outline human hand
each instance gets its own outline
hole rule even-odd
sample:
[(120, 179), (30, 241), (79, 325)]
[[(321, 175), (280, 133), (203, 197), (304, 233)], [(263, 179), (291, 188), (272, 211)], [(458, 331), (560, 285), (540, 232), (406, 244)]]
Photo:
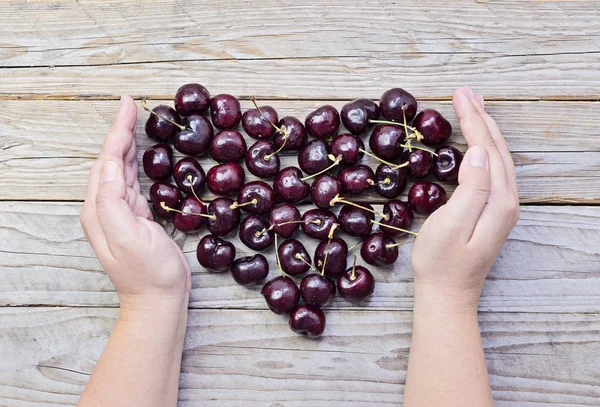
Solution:
[(414, 276), (415, 294), (441, 298), (446, 305), (457, 306), (462, 310), (475, 311), (485, 279), (502, 246), (519, 217), (519, 205), (514, 164), (507, 144), (494, 120), (486, 113), (481, 96), (475, 96), (468, 86), (455, 91), (453, 103), (464, 136), (469, 146), (461, 165), (459, 175), (459, 185), (448, 203), (433, 213), (423, 225), (413, 247), (411, 258)]
[(89, 173), (86, 198), (81, 211), (80, 220), (85, 234), (106, 273), (116, 288), (122, 309), (171, 311), (186, 307), (191, 283), (190, 269), (180, 249), (159, 224), (155, 222), (146, 200), (141, 194), (139, 181), (135, 137), (137, 109), (132, 97), (123, 96), (113, 124), (109, 131), (99, 156)]

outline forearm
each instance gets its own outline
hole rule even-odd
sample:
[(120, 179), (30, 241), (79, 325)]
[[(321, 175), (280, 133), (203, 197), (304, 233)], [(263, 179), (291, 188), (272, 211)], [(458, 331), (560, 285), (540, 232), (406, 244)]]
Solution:
[(472, 406), (485, 407), (494, 405), (491, 393), (487, 369), (482, 346), (475, 304), (463, 304), (453, 299), (444, 299), (435, 293), (415, 287), (415, 298), (413, 320), (413, 331), (405, 394), (405, 407), (435, 406), (444, 407)]

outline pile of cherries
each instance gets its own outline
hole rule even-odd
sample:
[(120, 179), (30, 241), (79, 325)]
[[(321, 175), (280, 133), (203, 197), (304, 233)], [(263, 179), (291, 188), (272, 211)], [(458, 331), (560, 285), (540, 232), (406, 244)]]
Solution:
[[(368, 99), (358, 99), (344, 105), (340, 112), (332, 105), (324, 105), (307, 115), (304, 123), (292, 116), (280, 118), (272, 106), (257, 106), (242, 113), (238, 99), (231, 95), (221, 94), (212, 97), (203, 85), (192, 83), (183, 86), (175, 93), (174, 108), (163, 105), (148, 109), (144, 100), (141, 105), (151, 113), (145, 125), (147, 135), (159, 143), (147, 149), (143, 156), (143, 168), (147, 176), (155, 181), (149, 193), (155, 215), (162, 217), (170, 217), (175, 227), (183, 232), (196, 232), (204, 228), (210, 233), (201, 238), (197, 248), (197, 259), (202, 266), (212, 272), (230, 271), (235, 282), (247, 286), (263, 282), (269, 274), (269, 263), (263, 254), (237, 258), (235, 246), (223, 238), (239, 228), (239, 239), (249, 248), (258, 252), (275, 245), (275, 254), (281, 275), (266, 282), (261, 291), (269, 308), (276, 314), (288, 314), (291, 330), (312, 337), (319, 337), (325, 328), (325, 316), (322, 309), (330, 303), (337, 292), (348, 301), (359, 302), (373, 294), (375, 281), (368, 268), (356, 264), (356, 254), (351, 268), (346, 264), (350, 249), (338, 232), (362, 239), (359, 255), (366, 264), (378, 266), (391, 265), (398, 257), (398, 246), (413, 240), (396, 243), (394, 237), (417, 236), (410, 230), (415, 212), (428, 215), (447, 202), (444, 187), (424, 179), (433, 173), (439, 181), (456, 182), (463, 153), (451, 146), (442, 146), (433, 151), (424, 146), (438, 146), (451, 136), (452, 126), (437, 110), (425, 109), (417, 114), (417, 101), (411, 94), (400, 88), (390, 89), (382, 95), (378, 104)], [(379, 213), (370, 204), (356, 204), (349, 198), (363, 193), (371, 188), (388, 200)], [(300, 228), (308, 238), (320, 240), (312, 258), (296, 234)], [(281, 168), (279, 156), (282, 152), (292, 152), (298, 156), (298, 165)], [(217, 163), (206, 172), (193, 156), (207, 154)], [(407, 186), (409, 176), (416, 178), (408, 193), (408, 203), (397, 199)], [(375, 170), (360, 162), (365, 154), (380, 162)], [(310, 199), (316, 207), (301, 214), (296, 205)], [(262, 179), (272, 179), (272, 184), (262, 181), (245, 182), (245, 170)], [(200, 197), (205, 187), (218, 197), (209, 202), (202, 201)], [(257, 141), (248, 148), (245, 139), (237, 129), (240, 122), (247, 135)], [(173, 165), (173, 152), (170, 143), (186, 156)], [(337, 217), (330, 209), (338, 204), (343, 205)], [(367, 151), (362, 137), (370, 131)], [(293, 277), (305, 275), (298, 286)], [(338, 134), (342, 122), (347, 132)]]

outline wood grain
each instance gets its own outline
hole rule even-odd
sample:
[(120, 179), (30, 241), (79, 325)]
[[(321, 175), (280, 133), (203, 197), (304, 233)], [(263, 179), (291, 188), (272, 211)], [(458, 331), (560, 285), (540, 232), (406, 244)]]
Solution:
[[(309, 340), (290, 332), (286, 319), (266, 311), (249, 312), (241, 310), (192, 310), (190, 316), (183, 357), (179, 406), (240, 407), (261, 405), (294, 407), (305, 406), (377, 407), (401, 405), (411, 333), (411, 314), (407, 312), (329, 311), (325, 336), (319, 340)], [(531, 407), (563, 406), (576, 407), (595, 405), (600, 395), (600, 366), (592, 355), (600, 353), (600, 318), (598, 314), (560, 314), (480, 313), (480, 321), (496, 405), (504, 407), (517, 405)], [(50, 407), (75, 404), (104, 345), (117, 316), (117, 310), (42, 308), (0, 309), (0, 341), (3, 345), (3, 363), (0, 369), (0, 404), (7, 407), (39, 405)]]

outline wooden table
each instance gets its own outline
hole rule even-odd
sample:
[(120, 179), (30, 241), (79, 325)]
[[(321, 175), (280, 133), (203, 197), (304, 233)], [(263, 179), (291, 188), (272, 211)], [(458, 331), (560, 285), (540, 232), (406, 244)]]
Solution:
[[(149, 99), (151, 106), (171, 97), (181, 84), (198, 80), (213, 92), (240, 95), (244, 109), (251, 94), (285, 114), (303, 117), (317, 105), (329, 102), (338, 107), (357, 96), (375, 98), (393, 86), (402, 86), (418, 97), (421, 107), (435, 107), (452, 120), (455, 130), (451, 143), (466, 149), (449, 102), (454, 89), (466, 83), (485, 96), (489, 112), (496, 118), (510, 144), (517, 167), (522, 216), (489, 276), (480, 304), (480, 321), (497, 406), (600, 406), (600, 73), (600, 2), (590, 1), (531, 1), (515, 0), (439, 1), (435, 0), (295, 1), (54, 1), (13, 1), (0, 5), (0, 394), (0, 406), (74, 406), (117, 318), (117, 296), (83, 235), (78, 218), (89, 168), (98, 152), (122, 94)], [(401, 405), (411, 330), (412, 288), (408, 246), (403, 246), (395, 268), (373, 270), (379, 283), (368, 305), (354, 306), (338, 298), (329, 310), (325, 337), (312, 341), (291, 333), (285, 319), (268, 312), (258, 290), (238, 287), (227, 274), (210, 275), (194, 260), (198, 235), (174, 234), (193, 268), (193, 286), (180, 392), (180, 406), (377, 407)], [(142, 131), (146, 115), (140, 114), (137, 139), (141, 152), (151, 144)], [(151, 183), (142, 175), (143, 190)]]

